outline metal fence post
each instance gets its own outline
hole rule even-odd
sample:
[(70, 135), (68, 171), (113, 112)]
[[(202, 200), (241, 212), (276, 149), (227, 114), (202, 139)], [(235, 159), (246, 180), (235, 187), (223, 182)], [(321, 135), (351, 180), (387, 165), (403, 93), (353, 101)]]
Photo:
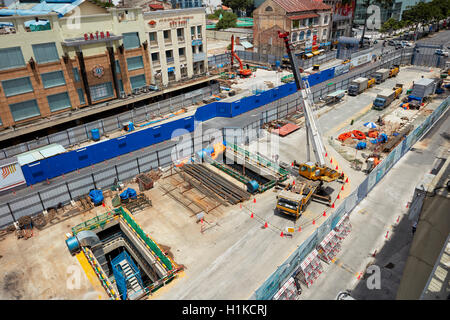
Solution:
[(138, 173), (141, 173), (139, 161), (138, 156), (136, 159), (138, 171)]
[(91, 175), (92, 181), (93, 179), (94, 188), (97, 189), (96, 183), (93, 172)]
[(16, 221), (17, 223), (17, 221), (14, 215), (10, 206), (9, 202), (8, 201), (7, 205), (11, 215), (15, 223)]
[(37, 194), (38, 196), (43, 209), (44, 211), (45, 209), (45, 207), (41, 197), (40, 192), (37, 192)]
[(73, 200), (73, 198), (71, 194), (70, 189), (68, 185), (68, 182), (65, 183), (67, 190), (67, 191), (71, 200)]

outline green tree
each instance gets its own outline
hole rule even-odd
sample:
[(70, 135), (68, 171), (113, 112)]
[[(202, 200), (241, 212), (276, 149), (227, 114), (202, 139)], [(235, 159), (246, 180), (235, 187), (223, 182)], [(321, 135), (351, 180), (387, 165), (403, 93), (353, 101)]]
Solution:
[(219, 10), (215, 10), (214, 13), (207, 16), (208, 19), (215, 20), (219, 19), (219, 18), (222, 13), (222, 17), (223, 15), (226, 11), (222, 9), (217, 9)]
[(222, 0), (222, 4), (226, 6), (231, 8), (234, 11), (232, 12), (236, 12), (239, 10), (247, 10), (252, 7), (253, 7), (253, 0)]
[(236, 27), (237, 23), (237, 18), (236, 14), (229, 12), (225, 12), (222, 16), (222, 17), (216, 25), (216, 29), (221, 30), (221, 29), (225, 29), (233, 27)]

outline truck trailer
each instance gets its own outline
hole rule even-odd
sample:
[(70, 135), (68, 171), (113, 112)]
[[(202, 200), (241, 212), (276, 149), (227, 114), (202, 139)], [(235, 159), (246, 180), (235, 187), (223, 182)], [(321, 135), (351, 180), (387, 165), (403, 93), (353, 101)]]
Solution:
[(389, 76), (390, 74), (390, 69), (378, 69), (374, 74), (375, 79), (377, 84), (384, 82)]
[(394, 90), (385, 89), (377, 95), (376, 99), (374, 100), (372, 108), (376, 110), (382, 110), (389, 106), (390, 104), (394, 99), (396, 95), (396, 91)]
[(368, 87), (368, 83), (369, 79), (361, 77), (360, 77), (356, 79), (352, 80), (348, 88), (348, 94), (352, 96), (355, 96), (364, 91)]

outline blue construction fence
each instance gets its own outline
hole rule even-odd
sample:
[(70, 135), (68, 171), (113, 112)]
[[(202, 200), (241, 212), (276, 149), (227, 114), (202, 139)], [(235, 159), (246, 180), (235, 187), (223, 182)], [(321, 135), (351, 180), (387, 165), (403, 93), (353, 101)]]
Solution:
[(434, 111), (429, 117), (411, 133), (385, 158), (349, 196), (345, 198), (341, 204), (336, 209), (324, 222), (321, 226), (317, 228), (311, 236), (306, 239), (284, 263), (255, 291), (253, 298), (257, 300), (271, 300), (276, 293), (287, 280), (291, 276), (297, 271), (301, 263), (313, 249), (315, 249), (329, 232), (333, 229), (342, 217), (346, 214), (350, 215), (352, 211), (368, 194), (401, 157), (406, 153), (439, 118), (443, 114), (448, 110), (448, 106), (450, 102), (450, 97), (447, 97)]
[[(242, 114), (297, 92), (295, 83), (291, 82), (252, 96), (246, 97), (234, 102), (214, 102), (198, 108), (193, 116), (189, 116), (156, 126), (130, 133), (120, 137), (99, 142), (94, 144), (37, 161), (22, 166), (23, 173), (28, 186), (90, 166), (161, 142), (166, 141), (183, 134), (194, 131), (196, 123), (206, 121), (218, 117), (235, 117)], [(334, 77), (334, 67), (308, 76), (308, 80), (311, 87)]]

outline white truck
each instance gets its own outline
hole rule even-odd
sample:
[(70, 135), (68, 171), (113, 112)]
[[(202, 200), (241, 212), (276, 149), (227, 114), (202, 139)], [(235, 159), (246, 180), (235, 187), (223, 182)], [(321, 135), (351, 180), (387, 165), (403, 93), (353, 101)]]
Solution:
[(348, 95), (355, 96), (357, 95), (366, 89), (367, 89), (368, 85), (368, 78), (359, 77), (359, 78), (352, 80), (348, 88)]
[(374, 74), (375, 80), (376, 78), (376, 83), (378, 84), (383, 82), (388, 78), (390, 73), (390, 69), (378, 69)]
[(395, 90), (385, 89), (377, 95), (376, 99), (374, 100), (372, 108), (376, 110), (382, 110), (389, 106), (390, 104), (395, 98), (396, 91)]

